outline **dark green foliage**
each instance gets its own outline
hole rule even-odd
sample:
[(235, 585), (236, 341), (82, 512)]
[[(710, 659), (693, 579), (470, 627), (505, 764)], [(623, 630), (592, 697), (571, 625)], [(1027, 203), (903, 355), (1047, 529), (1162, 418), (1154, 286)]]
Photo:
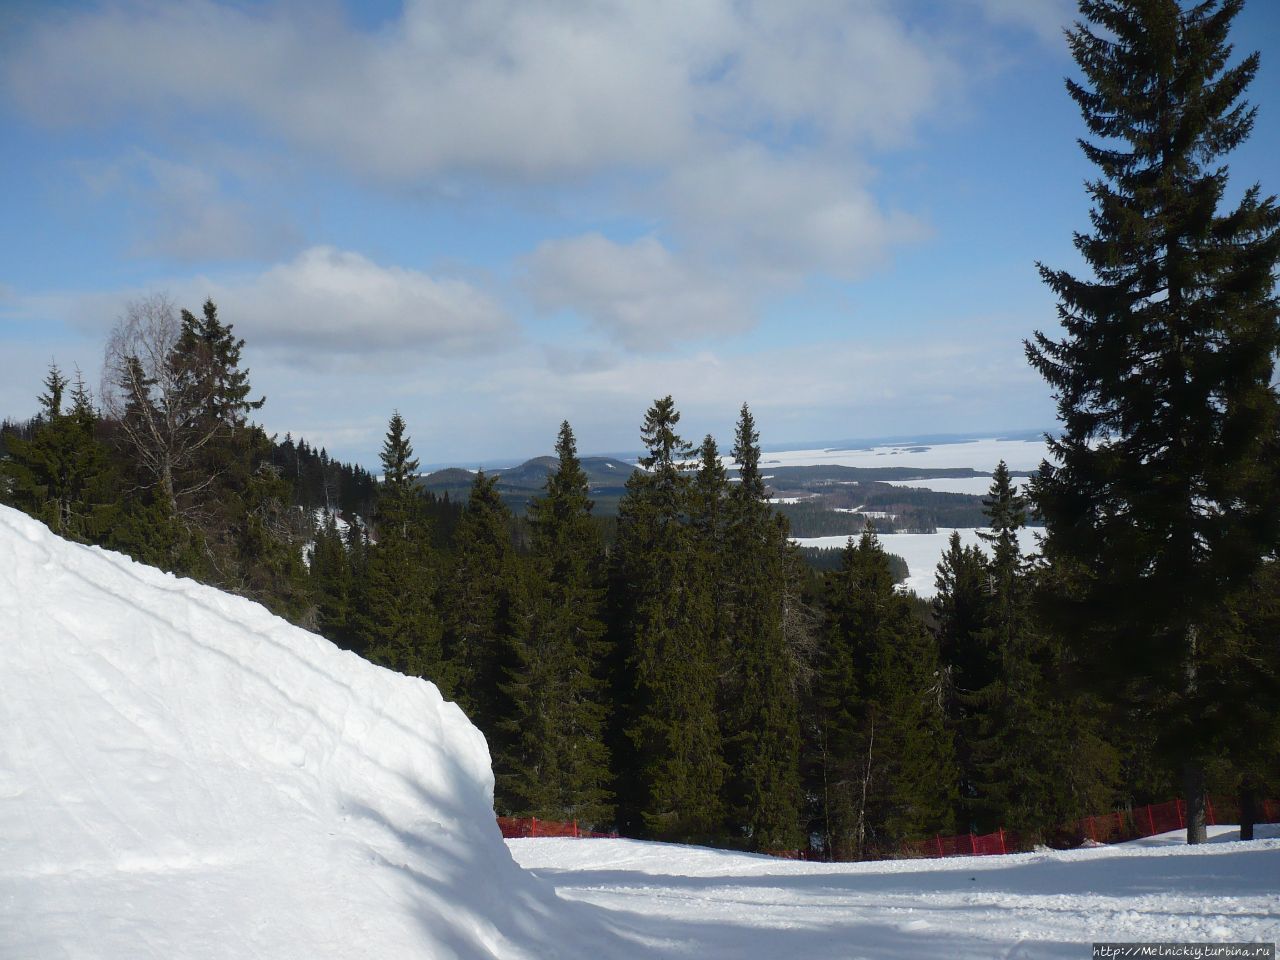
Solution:
[(447, 682), (441, 687), (458, 702), (489, 739), (496, 766), (504, 762), (499, 745), (500, 723), (510, 715), (508, 700), (500, 688), (510, 664), (523, 598), (511, 536), (511, 515), (495, 490), (495, 477), (476, 472), (468, 502), (456, 533), (452, 566), (442, 604), (445, 627), (445, 653), (448, 665)]
[(633, 473), (619, 509), (616, 582), (626, 585), (621, 620), (629, 689), (628, 735), (634, 749), (635, 781), (640, 792), (636, 800), (647, 834), (668, 839), (708, 838), (714, 834), (721, 820), (720, 791), (724, 773), (716, 706), (717, 677), (712, 638), (714, 611), (710, 587), (701, 576), (703, 569), (688, 522), (690, 480), (684, 468), (691, 451), (675, 431), (679, 416), (670, 397), (656, 401), (646, 414), (641, 435), (648, 452), (641, 462), (646, 471)]
[(816, 708), (819, 791), (823, 809), (822, 826), (827, 848), (836, 855), (859, 857), (892, 850), (903, 840), (945, 828), (949, 824), (954, 781), (950, 740), (944, 726), (943, 692), (936, 643), (913, 613), (907, 599), (895, 593), (886, 558), (873, 530), (866, 531), (858, 543), (848, 542), (840, 570), (826, 578), (826, 615)]
[(369, 543), (363, 562), (363, 575), (357, 579), (353, 646), (368, 659), (405, 674), (438, 681), (443, 673), (442, 628), (436, 605), (437, 564), (429, 543), (429, 530), (421, 509), (421, 495), (412, 480), (417, 464), (403, 419), (396, 412), (391, 419), (381, 458), (384, 474), (375, 520), (376, 540)]
[[(745, 403), (741, 409), (732, 452), (741, 482), (731, 485), (724, 508), (725, 529), (719, 550), (722, 556), (724, 625), (721, 714), (725, 724), (725, 752), (729, 768), (726, 797), (734, 829), (758, 850), (793, 849), (801, 844), (799, 775), (798, 654), (790, 644), (790, 605), (797, 603), (795, 558), (789, 545), (786, 522), (772, 512), (761, 472), (759, 438), (752, 415)], [(709, 449), (704, 445), (703, 472), (709, 471)]]
[[(843, 548), (797, 547), (796, 556), (809, 568), (822, 574), (839, 568)], [(908, 563), (901, 557), (892, 553), (888, 554), (891, 571), (895, 583), (902, 583), (909, 575)]]
[(315, 618), (315, 631), (348, 650), (352, 644), (351, 628), (353, 579), (352, 562), (348, 546), (338, 528), (334, 514), (325, 512), (323, 521), (315, 533), (310, 558), (308, 573), (316, 609)]
[(1044, 464), (1032, 490), (1049, 532), (1044, 552), (1055, 568), (1051, 622), (1082, 645), (1091, 682), (1157, 722), (1159, 753), (1188, 773), (1189, 839), (1202, 840), (1202, 772), (1219, 734), (1202, 675), (1228, 669), (1231, 647), (1221, 632), (1219, 615), (1225, 599), (1243, 587), (1280, 542), (1279, 405), (1272, 383), (1274, 359), (1280, 346), (1280, 315), (1273, 286), (1280, 249), (1280, 208), (1255, 185), (1221, 213), (1228, 177), (1221, 158), (1248, 137), (1255, 113), (1241, 98), (1259, 66), (1256, 53), (1231, 65), (1227, 34), (1242, 0), (1211, 0), (1184, 10), (1175, 0), (1081, 0), (1084, 21), (1068, 37), (1085, 82), (1066, 84), (1095, 140), (1081, 145), (1101, 174), (1090, 185), (1092, 231), (1075, 238), (1094, 279), (1041, 267), (1042, 276), (1059, 298), (1065, 336), (1059, 341), (1038, 333), (1028, 357), (1055, 390), (1064, 435), (1050, 444), (1057, 465)]
[(556, 447), (557, 469), (547, 479), (545, 496), (532, 500), (529, 510), (532, 544), (528, 615), (522, 626), (507, 688), (513, 707), (508, 729), (513, 739), (513, 765), (502, 788), (519, 814), (598, 825), (611, 822), (610, 759), (606, 744), (607, 692), (603, 677), (604, 649), (602, 549), (598, 526), (592, 520), (587, 477), (578, 458), (575, 439), (567, 421), (561, 425)]
[(7, 440), (7, 458), (0, 462), (0, 493), (5, 501), (48, 524), (54, 532), (71, 539), (92, 542), (109, 530), (115, 510), (112, 471), (106, 448), (96, 435), (98, 417), (89, 394), (79, 374), (72, 392), (71, 410), (63, 411), (64, 392), (70, 383), (53, 364), (45, 380), (46, 393), (41, 396), (42, 415), (33, 423), (30, 440), (12, 436)]
[(935, 628), (943, 670), (947, 724), (952, 734), (958, 781), (956, 816), (956, 829), (966, 831), (974, 828), (979, 778), (974, 744), (982, 737), (982, 715), (976, 708), (975, 695), (996, 679), (999, 657), (991, 647), (987, 628), (992, 599), (987, 561), (979, 548), (962, 546), (959, 533), (953, 532), (938, 566), (933, 610), (936, 622)]
[(992, 671), (987, 683), (967, 697), (977, 728), (969, 727), (976, 796), (970, 805), (971, 827), (982, 832), (1003, 824), (1028, 840), (1057, 825), (1110, 805), (1116, 753), (1100, 736), (1100, 712), (1092, 698), (1057, 685), (1068, 652), (1057, 650), (1035, 620), (1031, 603), (1037, 575), (1022, 558), (1016, 535), (1025, 523), (1025, 508), (1003, 463), (998, 464), (986, 503), (990, 532), (981, 534), (993, 553), (986, 566), (989, 600), (979, 646), (989, 654)]

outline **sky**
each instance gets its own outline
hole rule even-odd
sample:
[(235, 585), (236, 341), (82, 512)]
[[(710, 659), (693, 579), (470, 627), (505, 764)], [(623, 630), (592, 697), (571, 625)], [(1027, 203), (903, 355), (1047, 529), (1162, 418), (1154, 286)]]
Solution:
[[(647, 0), (628, 3), (512, 0), (80, 2), (0, 0), (0, 416), (31, 416), (50, 360), (98, 385), (105, 341), (130, 304), (158, 293), (195, 312), (210, 297), (241, 338), (266, 429), (300, 436), (342, 458), (374, 466), (390, 414), (400, 411), (423, 463), (472, 464), (546, 454), (567, 418), (584, 453), (637, 450), (641, 418), (654, 397), (674, 395), (687, 440), (713, 433), (727, 448), (741, 403), (750, 403), (765, 443), (947, 433), (988, 435), (1053, 427), (1053, 398), (1023, 357), (1022, 342), (1036, 330), (1056, 331), (1055, 305), (1034, 264), (1080, 268), (1070, 237), (1089, 225), (1083, 184), (1093, 173), (1075, 144), (1084, 127), (1062, 84), (1075, 71), (1061, 31), (1076, 17), (1070, 0)], [(1280, 3), (1251, 0), (1234, 25), (1236, 49), (1263, 54), (1249, 98), (1260, 109), (1252, 138), (1230, 158), (1234, 193), (1254, 182), (1280, 192)]]

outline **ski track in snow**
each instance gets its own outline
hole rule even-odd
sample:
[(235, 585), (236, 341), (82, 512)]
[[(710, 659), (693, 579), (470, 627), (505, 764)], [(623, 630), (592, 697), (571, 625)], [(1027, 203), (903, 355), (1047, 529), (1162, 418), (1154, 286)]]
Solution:
[(935, 957), (962, 958), (1019, 957), (1080, 958), (1092, 941), (1274, 941), (1280, 934), (1280, 839), (1191, 848), (1128, 845), (1088, 850), (932, 861), (910, 860), (857, 864), (800, 863), (722, 851), (621, 840), (508, 840), (517, 862), (556, 885), (560, 895), (608, 909), (619, 932), (652, 957), (724, 959), (748, 957), (861, 958)]

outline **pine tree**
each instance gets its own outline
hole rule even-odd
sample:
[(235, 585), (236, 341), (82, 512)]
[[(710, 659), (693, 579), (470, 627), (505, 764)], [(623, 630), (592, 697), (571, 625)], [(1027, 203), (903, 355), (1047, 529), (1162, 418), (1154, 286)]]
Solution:
[(356, 649), (372, 661), (405, 674), (435, 681), (441, 677), (443, 664), (441, 640), (442, 628), (436, 606), (437, 567), (430, 546), (430, 532), (423, 517), (421, 492), (414, 479), (418, 464), (404, 422), (397, 411), (390, 421), (381, 457), (384, 479), (376, 511), (376, 540), (368, 544), (362, 575), (358, 580), (355, 625)]
[(725, 504), (726, 528), (721, 549), (724, 587), (726, 665), (722, 670), (722, 714), (725, 724), (725, 751), (729, 766), (727, 806), (739, 830), (757, 850), (795, 849), (800, 843), (799, 729), (797, 655), (790, 647), (787, 626), (787, 605), (795, 599), (790, 590), (795, 575), (786, 519), (774, 514), (760, 470), (759, 438), (750, 409), (742, 404), (732, 454), (738, 468), (739, 482), (732, 485)]
[(531, 501), (529, 512), (532, 540), (530, 614), (521, 635), (507, 690), (515, 708), (509, 729), (515, 738), (515, 763), (505, 790), (520, 813), (557, 820), (576, 820), (596, 826), (611, 822), (610, 759), (605, 739), (607, 708), (603, 676), (604, 648), (602, 610), (604, 592), (599, 573), (604, 553), (598, 527), (592, 518), (588, 479), (580, 464), (572, 428), (564, 421), (556, 443), (557, 470), (548, 477), (545, 495)]
[(627, 734), (633, 746), (638, 805), (646, 833), (668, 839), (704, 839), (714, 834), (721, 822), (720, 789), (725, 775), (716, 710), (717, 681), (712, 640), (712, 603), (688, 521), (690, 481), (685, 466), (692, 451), (676, 432), (679, 415), (670, 396), (656, 401), (646, 414), (641, 436), (648, 451), (639, 470), (630, 477), (619, 508), (617, 554), (620, 573), (615, 581), (625, 585), (623, 639), (629, 685)]
[(1066, 84), (1095, 140), (1081, 146), (1102, 175), (1090, 184), (1092, 232), (1076, 236), (1076, 246), (1093, 271), (1093, 280), (1042, 267), (1042, 276), (1059, 298), (1063, 340), (1038, 333), (1027, 347), (1029, 359), (1056, 391), (1063, 435), (1049, 444), (1056, 464), (1044, 464), (1032, 490), (1048, 529), (1045, 551), (1062, 586), (1051, 619), (1091, 649), (1095, 677), (1107, 682), (1108, 694), (1158, 718), (1160, 752), (1183, 770), (1190, 842), (1204, 841), (1204, 768), (1218, 734), (1200, 677), (1231, 650), (1215, 632), (1216, 611), (1280, 543), (1280, 488), (1276, 445), (1279, 403), (1272, 382), (1274, 358), (1280, 348), (1280, 314), (1273, 286), (1280, 249), (1280, 208), (1254, 184), (1233, 208), (1220, 214), (1229, 176), (1221, 158), (1248, 137), (1256, 112), (1240, 99), (1259, 67), (1256, 53), (1229, 66), (1228, 30), (1243, 0), (1208, 0), (1185, 9), (1175, 0), (1081, 0), (1082, 21), (1068, 36), (1085, 81)]

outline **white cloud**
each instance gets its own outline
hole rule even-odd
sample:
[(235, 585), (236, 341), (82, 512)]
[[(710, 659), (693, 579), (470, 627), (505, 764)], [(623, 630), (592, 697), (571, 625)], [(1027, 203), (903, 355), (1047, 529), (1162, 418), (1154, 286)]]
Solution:
[(632, 350), (658, 350), (668, 348), (674, 342), (743, 331), (753, 325), (755, 317), (749, 302), (722, 279), (688, 265), (653, 237), (644, 237), (629, 244), (619, 244), (596, 233), (542, 244), (526, 259), (530, 288), (536, 303), (545, 310), (570, 310), (588, 319), (591, 325)]
[(520, 177), (561, 177), (608, 167), (648, 167), (676, 162), (698, 146), (703, 129), (766, 138), (798, 131), (879, 143), (900, 141), (922, 115), (934, 109), (959, 69), (940, 40), (909, 31), (884, 0), (797, 5), (727, 0), (530, 4), (514, 0), (476, 0), (466, 3), (408, 0), (401, 16), (374, 33), (358, 31), (325, 7), (254, 6), (127, 0), (93, 10), (68, 12), (37, 25), (10, 46), (4, 77), (10, 92), (37, 120), (82, 122), (140, 112), (155, 116), (245, 114), (265, 131), (340, 159), (359, 171), (402, 181), (448, 170), (484, 171)]
[(319, 357), (378, 357), (379, 364), (398, 356), (407, 363), (425, 353), (451, 355), (494, 351), (502, 340), (513, 338), (516, 328), (499, 304), (490, 296), (464, 280), (436, 278), (416, 270), (379, 265), (359, 254), (320, 246), (301, 253), (296, 259), (242, 280), (209, 283), (209, 293), (228, 319), (240, 318), (240, 330), (262, 346)]
[(816, 270), (844, 279), (858, 278), (881, 264), (891, 247), (925, 238), (929, 229), (909, 214), (884, 210), (861, 179), (856, 165), (842, 165), (808, 154), (780, 156), (749, 146), (704, 157), (675, 171), (661, 192), (681, 228), (708, 248), (726, 252), (745, 262), (755, 276), (771, 274), (781, 279)]
[(103, 337), (130, 301), (160, 289), (179, 306), (196, 312), (207, 297), (214, 301), (224, 322), (231, 322), (257, 353), (267, 351), (281, 368), (380, 370), (409, 368), (428, 358), (449, 358), (498, 352), (517, 343), (519, 336), (517, 327), (495, 298), (468, 282), (401, 267), (380, 265), (357, 253), (315, 246), (293, 259), (256, 273), (216, 278), (179, 276), (146, 288), (87, 293), (61, 293), (17, 298), (0, 313), (0, 319), (72, 330), (83, 336)]
[(1063, 29), (1071, 25), (1078, 14), (1077, 4), (1072, 0), (971, 0), (978, 6), (985, 17), (994, 23), (1014, 26), (1030, 30), (1038, 36), (1045, 45), (1065, 55), (1066, 47), (1063, 37)]
[(129, 204), (130, 220), (126, 227), (135, 235), (133, 253), (191, 261), (206, 260), (275, 258), (296, 243), (296, 234), (285, 215), (270, 206), (254, 205), (229, 195), (228, 184), (207, 165), (199, 166), (135, 149), (116, 161), (103, 165), (80, 164), (82, 176), (94, 196), (123, 195)]

